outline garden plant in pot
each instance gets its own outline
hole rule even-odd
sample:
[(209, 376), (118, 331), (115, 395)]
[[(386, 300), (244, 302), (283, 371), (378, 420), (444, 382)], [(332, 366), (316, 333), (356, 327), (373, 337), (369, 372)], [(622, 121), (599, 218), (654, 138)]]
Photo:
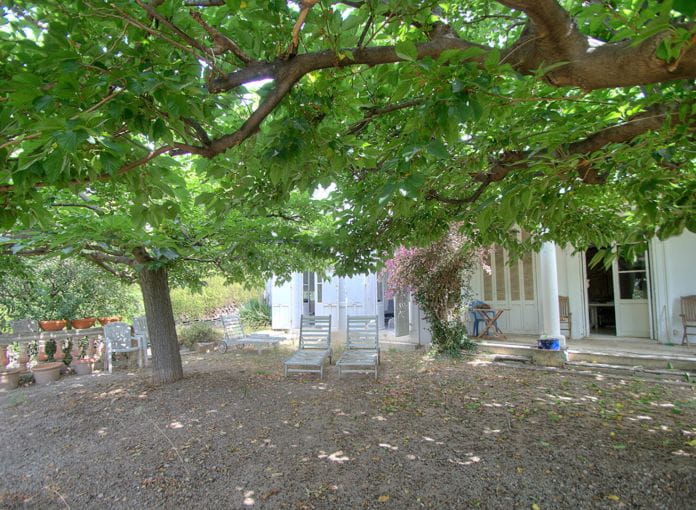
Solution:
[(41, 385), (56, 381), (60, 378), (61, 372), (64, 365), (62, 361), (38, 363), (31, 369), (35, 383)]
[(58, 331), (64, 329), (68, 323), (67, 318), (73, 317), (76, 309), (79, 304), (79, 298), (72, 293), (63, 289), (50, 288), (50, 293), (43, 302), (43, 306), (35, 313), (44, 320), (39, 320), (39, 326), (45, 331)]

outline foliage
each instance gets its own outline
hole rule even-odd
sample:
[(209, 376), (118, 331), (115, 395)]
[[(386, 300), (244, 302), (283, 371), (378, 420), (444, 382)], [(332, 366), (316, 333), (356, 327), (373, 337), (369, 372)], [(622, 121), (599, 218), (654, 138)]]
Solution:
[(47, 357), (47, 362), (54, 362), (55, 360), (54, 356), (57, 351), (56, 341), (52, 339), (46, 341), (44, 351)]
[(195, 344), (209, 342), (220, 342), (223, 338), (223, 334), (221, 330), (213, 327), (209, 323), (203, 322), (198, 322), (191, 325), (180, 328), (178, 333), (178, 337), (180, 344), (186, 346), (191, 349), (195, 349)]
[(393, 295), (397, 293), (412, 293), (430, 323), (433, 343), (439, 352), (454, 356), (458, 356), (463, 348), (472, 348), (467, 338), (461, 307), (463, 302), (468, 302), (471, 294), (470, 280), (477, 263), (481, 258), (482, 252), (474, 247), (459, 231), (460, 225), (454, 225), (444, 237), (426, 247), (406, 249), (402, 247), (396, 250), (394, 257), (386, 262), (387, 282), (387, 295)]
[[(528, 0), (308, 2), (268, 2), (252, 1), (9, 0), (0, 7), (0, 224), (0, 251), (17, 255), (58, 254), (87, 258), (119, 277), (132, 280), (144, 271), (165, 268), (172, 286), (198, 286), (214, 273), (223, 273), (230, 282), (260, 283), (267, 275), (332, 266), (341, 274), (372, 269), (398, 246), (422, 246), (443, 236), (452, 221), (461, 221), (472, 244), (502, 244), (513, 254), (539, 247), (546, 239), (581, 247), (635, 242), (696, 229), (696, 180), (693, 145), (696, 27), (690, 2)], [(318, 185), (336, 189), (326, 202), (310, 199)], [(522, 241), (509, 233), (515, 224), (531, 234)]]
[(245, 302), (239, 309), (240, 318), (245, 327), (250, 330), (261, 329), (271, 325), (271, 308), (268, 304), (257, 298)]
[(25, 318), (39, 320), (62, 319), (75, 319), (88, 317), (118, 315), (131, 318), (140, 308), (140, 298), (133, 288), (125, 284), (91, 264), (81, 260), (52, 258), (21, 260), (7, 256), (1, 257), (3, 261), (7, 260), (8, 266), (0, 267), (0, 293), (4, 297), (0, 303), (0, 309), (6, 321)]
[(257, 288), (249, 289), (240, 284), (227, 284), (222, 276), (214, 276), (207, 279), (200, 288), (193, 290), (186, 288), (177, 288), (171, 290), (171, 297), (175, 320), (180, 321), (196, 320), (217, 316), (220, 309), (236, 307), (246, 301), (261, 294), (261, 290)]
[[(13, 0), (3, 5), (0, 76), (0, 185), (6, 206), (0, 212), (0, 225), (29, 224), (45, 217), (47, 204), (37, 187), (68, 188), (77, 193), (101, 181), (119, 182), (129, 192), (122, 199), (136, 225), (157, 225), (187, 213), (182, 168), (222, 185), (198, 195), (207, 212), (218, 218), (240, 205), (257, 216), (273, 213), (296, 191), (310, 193), (319, 185), (337, 184), (333, 211), (338, 218), (335, 255), (346, 272), (366, 268), (398, 245), (423, 244), (443, 234), (451, 220), (465, 221), (471, 241), (517, 245), (509, 229), (514, 223), (532, 234), (520, 249), (536, 248), (544, 239), (602, 246), (652, 235), (667, 236), (695, 227), (692, 128), (695, 63), (693, 9), (688, 2), (536, 2), (452, 1), (304, 3), (299, 45), (289, 42), (299, 16), (293, 2), (201, 2), (209, 7), (193, 7), (184, 0), (129, 1)], [(186, 255), (164, 242), (164, 254)], [(118, 218), (113, 230), (122, 235), (126, 225)], [(620, 53), (608, 67), (598, 59)], [(329, 55), (330, 63), (315, 67), (321, 55)], [(644, 125), (641, 115), (658, 120)], [(258, 79), (273, 79), (261, 87)]]

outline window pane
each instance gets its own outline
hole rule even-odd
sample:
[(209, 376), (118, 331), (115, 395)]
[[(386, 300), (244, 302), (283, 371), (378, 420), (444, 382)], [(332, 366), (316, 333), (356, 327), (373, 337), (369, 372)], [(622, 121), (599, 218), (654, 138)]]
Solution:
[(535, 300), (534, 278), (533, 261), (533, 253), (526, 253), (522, 260), (523, 281), (524, 287), (524, 299), (527, 301), (531, 301)]
[(637, 257), (636, 261), (630, 261), (626, 260), (622, 257), (620, 257), (618, 262), (619, 264), (619, 271), (628, 270), (643, 270), (646, 268), (645, 263), (645, 256), (644, 254)]
[(620, 299), (647, 299), (647, 278), (645, 272), (633, 272), (629, 273), (619, 273)]
[(505, 269), (503, 248), (496, 245), (494, 254), (495, 260), (495, 278), (496, 300), (503, 301), (506, 299), (505, 292)]
[(510, 273), (510, 288), (511, 300), (516, 301), (520, 301), (520, 294), (519, 271), (519, 259), (514, 262), (510, 263), (509, 269)]
[[(484, 268), (483, 273), (483, 301), (489, 301), (493, 300), (492, 289), (492, 274), (489, 274)], [(491, 259), (490, 254), (486, 254), (485, 257), (484, 263), (489, 266), (491, 265)]]

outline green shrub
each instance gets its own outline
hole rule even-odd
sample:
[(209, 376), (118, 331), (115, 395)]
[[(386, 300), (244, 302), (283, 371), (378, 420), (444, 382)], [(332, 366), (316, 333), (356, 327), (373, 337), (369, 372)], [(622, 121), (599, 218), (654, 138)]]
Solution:
[(251, 330), (256, 329), (261, 329), (271, 325), (271, 308), (265, 303), (258, 299), (253, 299), (244, 303), (239, 310), (240, 319), (246, 328)]
[(239, 284), (227, 285), (223, 277), (212, 277), (206, 281), (206, 285), (198, 292), (182, 288), (172, 289), (171, 298), (174, 315), (177, 321), (197, 320), (217, 316), (223, 310), (235, 307), (241, 303), (260, 296), (263, 290), (258, 289), (247, 289)]
[(142, 300), (138, 286), (127, 285), (93, 264), (80, 259), (71, 258), (63, 259), (55, 258), (12, 261), (9, 257), (0, 258), (0, 296), (4, 296), (0, 304), (0, 327), (8, 327), (9, 320), (27, 318), (38, 320), (57, 319), (65, 319), (69, 320), (95, 316), (120, 315), (127, 319), (137, 314), (142, 307)]
[(221, 330), (212, 327), (210, 323), (201, 322), (180, 328), (178, 335), (179, 343), (193, 349), (197, 343), (214, 342), (220, 342), (223, 338), (223, 334)]

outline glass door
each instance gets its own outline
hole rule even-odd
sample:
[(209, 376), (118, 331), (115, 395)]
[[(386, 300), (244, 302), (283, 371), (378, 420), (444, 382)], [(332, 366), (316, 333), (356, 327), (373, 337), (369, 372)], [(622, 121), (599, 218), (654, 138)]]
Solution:
[(614, 281), (614, 288), (619, 290), (615, 294), (615, 301), (617, 336), (639, 337), (644, 338), (650, 337), (650, 318), (648, 258), (647, 253), (643, 253), (632, 262), (620, 257), (613, 263)]

